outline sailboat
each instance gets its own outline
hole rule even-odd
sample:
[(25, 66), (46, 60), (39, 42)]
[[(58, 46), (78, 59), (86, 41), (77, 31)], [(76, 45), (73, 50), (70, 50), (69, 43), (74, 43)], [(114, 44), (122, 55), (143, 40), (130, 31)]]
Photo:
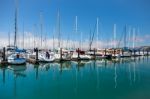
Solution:
[(25, 50), (21, 50), (17, 48), (17, 8), (18, 10), (17, 4), (17, 0), (16, 0), (16, 4), (15, 13), (15, 32), (14, 43), (15, 49), (12, 53), (12, 54), (8, 56), (7, 61), (8, 59), (8, 64), (17, 65), (25, 64), (26, 63), (26, 59), (24, 58), (24, 54), (22, 54), (26, 51)]
[[(46, 50), (46, 36), (45, 39), (45, 50), (38, 51), (38, 58), (39, 62), (53, 62), (55, 60), (54, 53), (50, 51), (49, 52), (47, 48)], [(43, 41), (42, 37), (43, 31), (42, 32), (43, 28), (42, 30), (43, 26), (42, 22), (43, 24), (42, 19), (42, 13), (40, 13), (40, 17), (41, 23), (40, 22), (41, 30), (41, 49), (43, 49), (42, 43)], [(36, 57), (36, 53), (35, 52), (31, 52), (29, 53), (28, 54), (28, 58), (35, 58)]]
[[(82, 31), (81, 33), (80, 37), (81, 35), (81, 40), (79, 45), (81, 50), (77, 49), (78, 50), (73, 51), (71, 58), (73, 60), (79, 59), (82, 60), (88, 60), (92, 58), (90, 55), (85, 54), (85, 51), (82, 50)], [(78, 31), (78, 18), (76, 15), (75, 20), (75, 32), (77, 35)], [(79, 57), (78, 55), (79, 53)]]
[(48, 52), (42, 52), (38, 54), (38, 58), (40, 62), (54, 62), (55, 59), (54, 54), (55, 53), (50, 52), (46, 51)]

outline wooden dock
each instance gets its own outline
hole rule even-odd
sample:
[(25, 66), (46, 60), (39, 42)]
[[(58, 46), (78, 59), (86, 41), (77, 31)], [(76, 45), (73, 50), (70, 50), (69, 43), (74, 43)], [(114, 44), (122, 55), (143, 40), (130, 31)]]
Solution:
[(35, 59), (30, 58), (26, 60), (28, 61), (26, 62), (34, 64), (39, 64), (39, 61)]

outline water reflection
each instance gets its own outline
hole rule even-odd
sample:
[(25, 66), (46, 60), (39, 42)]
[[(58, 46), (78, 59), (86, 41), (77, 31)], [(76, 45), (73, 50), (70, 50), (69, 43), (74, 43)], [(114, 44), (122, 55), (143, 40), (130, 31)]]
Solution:
[(114, 75), (115, 85), (115, 89), (117, 86), (117, 73), (116, 62), (114, 62), (114, 70), (115, 70)]
[(99, 77), (100, 79), (99, 72), (99, 68), (96, 61), (95, 62), (96, 66), (97, 64), (96, 68), (96, 72), (97, 80), (96, 78), (97, 82), (97, 88), (98, 90), (100, 86), (100, 82)]
[(13, 89), (14, 95), (14, 97), (17, 98), (17, 88), (18, 90), (17, 85), (17, 79), (19, 79), (21, 77), (25, 78), (26, 77), (25, 70), (28, 68), (24, 65), (17, 66), (13, 65), (9, 65), (11, 66), (6, 67), (13, 72), (14, 84), (14, 89), (13, 87), (14, 91)]
[(130, 85), (132, 85), (132, 83), (131, 78), (132, 80), (131, 75), (131, 64), (127, 64), (129, 65), (129, 77)]
[(71, 62), (69, 61), (65, 62), (63, 62), (59, 63), (59, 69), (61, 75), (62, 73), (62, 72), (67, 70), (71, 70)]
[(4, 85), (5, 83), (6, 75), (5, 77), (6, 73), (6, 67), (0, 67), (0, 68), (2, 71), (2, 81)]
[(38, 79), (38, 77), (39, 73), (38, 75), (39, 67), (40, 66), (36, 65), (34, 66), (35, 72), (35, 77), (37, 81)]
[[(1, 86), (4, 88), (0, 90), (1, 91), (9, 86), (13, 86), (9, 88), (11, 88), (15, 97), (19, 97), (20, 93), (22, 93), (21, 87), (25, 89), (20, 83), (21, 80), (23, 80), (18, 78), (24, 78), (25, 86), (30, 86), (27, 84), (33, 84), (33, 89), (36, 89), (35, 93), (36, 93), (38, 89), (42, 90), (44, 95), (48, 92), (53, 93), (53, 90), (55, 94), (60, 95), (64, 94), (63, 92), (64, 88), (67, 90), (73, 90), (69, 93), (75, 95), (76, 97), (80, 95), (85, 91), (87, 91), (87, 93), (91, 93), (92, 95), (96, 95), (93, 93), (97, 93), (97, 95), (101, 93), (105, 94), (105, 90), (109, 90), (113, 92), (118, 92), (118, 90), (123, 90), (127, 88), (127, 90), (137, 87), (145, 81), (147, 81), (147, 79), (142, 78), (150, 75), (145, 76), (146, 74), (150, 74), (149, 73), (144, 71), (147, 70), (148, 66), (146, 68), (145, 64), (150, 60), (146, 57), (135, 57), (133, 58), (122, 58), (110, 60), (102, 59), (103, 60), (82, 61), (72, 61), (57, 63), (41, 63), (38, 65), (32, 65), (28, 64), (25, 66), (9, 66), (4, 68), (0, 68), (0, 75), (2, 79), (1, 82), (3, 82), (6, 86)], [(7, 83), (7, 82), (11, 82), (12, 83)], [(10, 73), (10, 75), (7, 74)], [(62, 96), (57, 96), (60, 97)]]

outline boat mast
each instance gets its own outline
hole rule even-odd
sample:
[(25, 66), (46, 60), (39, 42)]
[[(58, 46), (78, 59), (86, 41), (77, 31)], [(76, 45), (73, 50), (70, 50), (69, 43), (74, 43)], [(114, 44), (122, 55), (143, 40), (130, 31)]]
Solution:
[(34, 26), (34, 48), (37, 47), (37, 34), (36, 27), (37, 27), (35, 23)]
[(127, 30), (127, 26), (125, 24), (125, 29), (124, 40), (124, 47), (128, 47), (126, 45), (126, 36)]
[(130, 43), (131, 39), (130, 34), (131, 36), (131, 27), (129, 27), (129, 29), (128, 34), (129, 32), (128, 36), (129, 34), (128, 39), (128, 46), (130, 49)]
[(98, 40), (99, 32), (99, 27), (98, 29), (99, 25), (99, 18), (97, 18), (97, 50), (98, 48), (98, 41), (99, 39)]
[(43, 30), (43, 26), (42, 22), (43, 24), (42, 19), (42, 12), (40, 12), (40, 23), (41, 35), (41, 47), (42, 49), (42, 44), (43, 40), (42, 37)]
[(55, 32), (56, 34), (55, 29), (54, 27), (53, 32), (53, 44), (52, 48), (53, 46), (53, 52), (55, 48)]
[(22, 44), (24, 50), (24, 21), (23, 23), (23, 39)]
[[(75, 32), (77, 36), (78, 30), (78, 16), (76, 16), (75, 19)], [(77, 38), (76, 41), (77, 43)]]
[(17, 44), (17, 36), (18, 28), (17, 24), (18, 18), (17, 20), (18, 10), (18, 2), (19, 1), (15, 0), (15, 30), (14, 41), (14, 45), (16, 48)]
[(116, 24), (114, 24), (113, 35), (114, 33), (114, 43), (113, 41), (114, 45), (114, 48), (116, 48)]
[(47, 45), (47, 32), (45, 31), (44, 44), (45, 42), (44, 48), (46, 49), (49, 48), (45, 45)]
[(82, 32), (81, 33), (81, 38), (80, 49), (82, 50), (83, 49), (82, 42), (83, 41)]
[(60, 40), (61, 42), (60, 38), (61, 40), (60, 35), (60, 13), (58, 9), (57, 21), (57, 23), (58, 27), (57, 25), (58, 30), (57, 28), (58, 34), (58, 48), (60, 48)]
[(133, 50), (135, 47), (135, 28), (133, 28)]
[(54, 34), (53, 37), (53, 52), (55, 47), (54, 46)]
[(35, 48), (35, 23), (33, 26), (33, 39), (32, 37), (33, 41), (33, 46), (31, 47)]
[(8, 43), (10, 47), (10, 30), (8, 33)]

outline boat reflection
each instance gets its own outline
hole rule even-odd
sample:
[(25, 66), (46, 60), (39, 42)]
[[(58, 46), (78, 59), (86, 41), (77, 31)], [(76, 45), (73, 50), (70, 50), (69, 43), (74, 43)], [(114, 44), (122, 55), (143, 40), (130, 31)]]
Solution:
[(7, 68), (14, 71), (15, 72), (16, 72), (19, 71), (17, 72), (24, 71), (27, 69), (26, 65), (9, 65)]
[(2, 71), (2, 79), (4, 85), (5, 83), (6, 75), (6, 71), (7, 67), (0, 67), (0, 68)]
[(13, 78), (14, 76), (14, 92), (13, 90), (14, 94), (14, 97), (17, 98), (17, 79), (21, 77), (25, 78), (26, 77), (25, 70), (27, 69), (26, 65), (16, 65), (18, 66), (13, 65), (9, 65), (7, 68), (12, 71), (13, 71), (13, 76), (14, 74)]

